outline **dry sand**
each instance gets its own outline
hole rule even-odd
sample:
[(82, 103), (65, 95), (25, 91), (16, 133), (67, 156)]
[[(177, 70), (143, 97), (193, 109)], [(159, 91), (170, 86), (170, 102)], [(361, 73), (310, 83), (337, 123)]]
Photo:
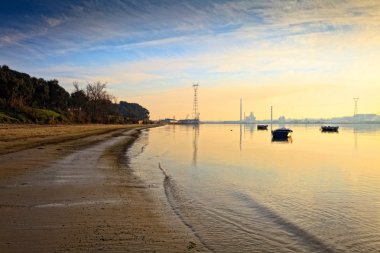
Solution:
[[(122, 155), (128, 146), (138, 135), (139, 129), (132, 126), (100, 132), (93, 127), (94, 131), (90, 137), (88, 132), (78, 137), (67, 134), (61, 134), (56, 140), (52, 134), (45, 138), (48, 144), (32, 138), (31, 144), (27, 142), (28, 135), (23, 139), (27, 147), (34, 146), (34, 148), (22, 150), (18, 143), (14, 146), (20, 151), (0, 155), (0, 252), (95, 252), (99, 251), (110, 252), (190, 252), (207, 251), (191, 231), (181, 222), (165, 200), (155, 198), (152, 187), (141, 180), (123, 163)], [(46, 128), (44, 133), (54, 131)], [(0, 150), (6, 150), (3, 146)]]

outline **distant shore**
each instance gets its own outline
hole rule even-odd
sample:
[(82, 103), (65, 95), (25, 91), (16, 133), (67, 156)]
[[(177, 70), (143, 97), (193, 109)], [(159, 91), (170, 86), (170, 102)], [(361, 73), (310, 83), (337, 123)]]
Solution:
[(117, 252), (194, 252), (205, 251), (202, 245), (192, 233), (162, 201), (154, 198), (149, 185), (140, 180), (125, 164), (124, 157), (127, 149), (139, 135), (139, 131), (156, 125), (76, 125), (72, 126), (0, 125), (0, 218), (0, 251), (5, 252), (92, 252), (96, 251)]
[[(380, 121), (372, 122), (331, 122), (327, 121), (315, 122), (309, 122), (293, 121), (289, 121), (283, 122), (273, 121), (272, 124), (275, 125), (329, 125), (327, 124), (334, 125), (340, 124), (345, 125), (361, 125), (359, 124), (368, 125), (366, 124), (371, 125), (371, 124), (376, 125), (380, 125)], [(204, 124), (239, 124), (248, 125), (267, 124), (271, 124), (271, 122), (269, 121), (246, 122), (235, 121), (202, 121), (199, 123)]]

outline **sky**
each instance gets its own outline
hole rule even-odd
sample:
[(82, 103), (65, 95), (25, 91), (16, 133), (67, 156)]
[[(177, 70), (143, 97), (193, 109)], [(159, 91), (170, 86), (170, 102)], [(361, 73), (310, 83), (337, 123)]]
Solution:
[(380, 0), (238, 0), (234, 1), (214, 0), (103, 0), (62, 0), (58, 1), (42, 0), (1, 0), (0, 5), (0, 65), (4, 64), (15, 70), (46, 79), (56, 79), (69, 92), (73, 91), (73, 82), (77, 81), (83, 88), (89, 82), (99, 81), (106, 82), (108, 91), (119, 100), (138, 103), (149, 109), (152, 119), (170, 117), (181, 118), (192, 117), (193, 96), (192, 83), (199, 83), (199, 108), (201, 120), (239, 120), (240, 97), (242, 98), (244, 111), (247, 115), (252, 111), (258, 119), (269, 119), (271, 105), (274, 109), (274, 119), (282, 115), (288, 118), (322, 118), (350, 115), (355, 111), (353, 97), (359, 97), (359, 113), (380, 113)]

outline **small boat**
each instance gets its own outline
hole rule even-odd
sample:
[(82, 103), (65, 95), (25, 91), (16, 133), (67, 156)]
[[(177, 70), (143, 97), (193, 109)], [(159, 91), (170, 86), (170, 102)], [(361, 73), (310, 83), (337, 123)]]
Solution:
[(257, 130), (267, 130), (268, 129), (268, 125), (257, 125)]
[(338, 132), (339, 126), (321, 126), (321, 131), (324, 132)]
[(284, 140), (291, 136), (291, 133), (294, 132), (290, 129), (284, 128), (280, 128), (272, 131), (272, 135), (273, 139), (284, 139)]

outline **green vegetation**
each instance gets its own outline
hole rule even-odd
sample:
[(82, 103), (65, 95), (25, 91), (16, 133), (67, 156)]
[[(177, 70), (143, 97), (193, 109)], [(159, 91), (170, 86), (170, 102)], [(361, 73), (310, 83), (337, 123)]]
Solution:
[(32, 115), (36, 122), (36, 123), (40, 123), (44, 124), (45, 123), (60, 123), (67, 122), (67, 119), (65, 119), (65, 116), (54, 111), (46, 109), (30, 109), (29, 111), (29, 115)]
[(64, 123), (68, 123), (70, 122), (64, 115), (48, 109), (40, 109), (28, 107), (23, 106), (23, 108), (16, 110), (15, 109), (11, 110), (6, 110), (0, 111), (0, 123), (30, 123), (47, 124)]
[(88, 83), (85, 89), (81, 89), (77, 83), (74, 83), (75, 91), (70, 94), (63, 88), (59, 84), (57, 80), (51, 80), (47, 81), (41, 78), (30, 77), (28, 74), (17, 72), (4, 65), (0, 69), (0, 123), (35, 123), (44, 124), (67, 123), (135, 123), (139, 121), (147, 121), (149, 118), (149, 111), (138, 104), (122, 101), (118, 104), (113, 102), (114, 97), (106, 91), (106, 84), (100, 82)]
[(9, 116), (2, 112), (0, 112), (0, 122), (3, 123), (16, 123), (20, 122), (18, 120), (14, 118)]

